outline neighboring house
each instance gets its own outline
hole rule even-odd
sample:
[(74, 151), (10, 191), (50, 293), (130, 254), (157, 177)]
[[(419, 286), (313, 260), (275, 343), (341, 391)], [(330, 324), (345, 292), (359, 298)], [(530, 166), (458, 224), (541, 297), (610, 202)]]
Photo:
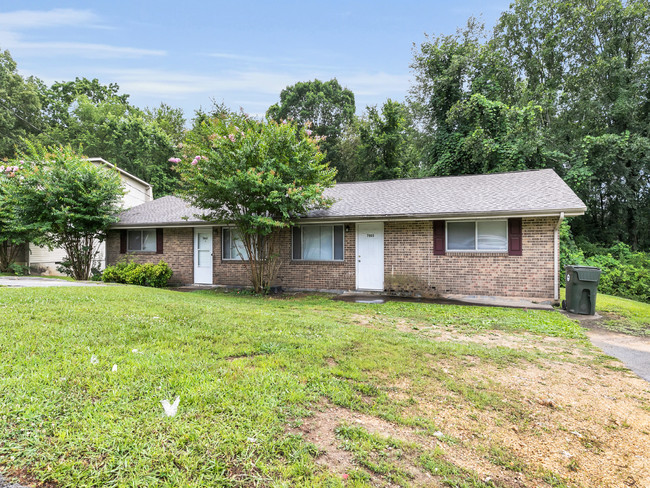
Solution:
[[(281, 232), (281, 266), (276, 284), (286, 289), (327, 290), (383, 290), (397, 278), (418, 283), (422, 289), (439, 293), (513, 296), (547, 299), (558, 298), (559, 254), (558, 228), (563, 217), (583, 215), (586, 206), (552, 169), (512, 173), (348, 183), (340, 183), (325, 192), (336, 202), (328, 209), (313, 211), (299, 220), (300, 225)], [(178, 284), (248, 285), (248, 273), (242, 258), (246, 257), (235, 230), (227, 225), (210, 224), (197, 217), (202, 212), (176, 197), (168, 196), (126, 210), (109, 232), (107, 243), (107, 262), (112, 264), (128, 256), (138, 262), (156, 262), (163, 258), (174, 270), (172, 281)]]
[[(122, 203), (123, 209), (128, 209), (146, 202), (153, 200), (152, 186), (127, 172), (100, 158), (88, 158), (91, 162), (98, 166), (104, 166), (113, 169), (117, 169), (125, 192)], [(62, 249), (56, 249), (50, 250), (46, 247), (40, 247), (30, 243), (28, 251), (25, 256), (27, 265), (29, 266), (31, 274), (56, 275), (62, 274), (57, 271), (57, 265), (66, 259), (66, 252)], [(105, 242), (99, 245), (99, 253), (95, 261), (94, 267), (101, 269), (105, 268)]]

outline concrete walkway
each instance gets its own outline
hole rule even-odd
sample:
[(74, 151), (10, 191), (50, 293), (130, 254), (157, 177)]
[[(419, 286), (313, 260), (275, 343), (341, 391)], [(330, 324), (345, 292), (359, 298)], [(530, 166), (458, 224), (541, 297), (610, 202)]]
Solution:
[(15, 287), (50, 287), (73, 286), (104, 286), (104, 283), (100, 282), (78, 281), (70, 281), (61, 279), (32, 276), (0, 276), (0, 286)]
[(380, 304), (390, 301), (397, 301), (438, 304), (447, 305), (460, 305), (516, 308), (542, 310), (554, 310), (550, 301), (535, 301), (525, 298), (488, 296), (468, 295), (442, 295), (436, 298), (420, 298), (387, 296), (380, 293), (356, 292), (347, 292), (334, 296), (333, 299), (337, 300), (360, 303)]

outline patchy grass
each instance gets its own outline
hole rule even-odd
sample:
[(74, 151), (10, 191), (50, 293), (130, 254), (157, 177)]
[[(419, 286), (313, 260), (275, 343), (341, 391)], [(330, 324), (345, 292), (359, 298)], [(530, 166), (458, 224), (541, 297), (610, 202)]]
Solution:
[[(556, 482), (556, 486), (607, 486), (629, 478), (642, 485), (648, 478), (636, 459), (648, 443), (650, 394), (624, 372), (608, 370), (586, 343), (579, 325), (554, 312), (390, 302), (384, 305), (337, 303), (324, 296), (265, 298), (210, 292), (186, 293), (124, 286), (117, 287), (0, 289), (0, 464), (5, 472), (30, 476), (33, 481), (61, 486), (380, 486), (391, 483), (407, 486), (514, 486)], [(176, 417), (164, 417), (160, 400), (182, 397)], [(319, 461), (323, 459), (339, 459), (337, 468)], [(334, 445), (320, 443), (329, 434)], [(570, 449), (571, 458), (557, 453)]]
[[(598, 293), (596, 301), (596, 312), (603, 316), (603, 320), (597, 323), (598, 326), (616, 332), (640, 336), (650, 336), (650, 304), (619, 297)], [(561, 299), (565, 299), (566, 291), (563, 287), (561, 290)]]
[(650, 336), (650, 304), (617, 297), (599, 294), (597, 297), (597, 312), (605, 318), (601, 325), (610, 330), (623, 333), (641, 336)]

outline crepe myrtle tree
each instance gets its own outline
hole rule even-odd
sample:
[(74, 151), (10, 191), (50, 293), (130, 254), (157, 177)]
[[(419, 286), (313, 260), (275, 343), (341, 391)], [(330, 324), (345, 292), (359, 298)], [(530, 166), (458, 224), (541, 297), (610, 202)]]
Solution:
[(66, 253), (65, 271), (72, 277), (79, 280), (89, 279), (93, 262), (98, 253), (99, 244), (105, 240), (109, 226), (117, 221), (124, 192), (117, 170), (97, 166), (72, 150), (69, 146), (47, 147), (30, 146), (27, 152), (21, 155), (21, 159), (30, 162), (25, 167), (19, 193), (21, 201), (20, 217), (25, 222), (37, 223), (44, 232), (39, 241), (50, 248), (63, 248)]
[(204, 210), (203, 218), (207, 221), (232, 225), (244, 248), (235, 250), (247, 264), (253, 289), (258, 293), (267, 293), (273, 284), (280, 266), (279, 231), (295, 224), (297, 218), (313, 209), (328, 207), (331, 203), (324, 195), (324, 190), (334, 184), (335, 170), (329, 168), (319, 147), (322, 136), (313, 136), (309, 125), (299, 125), (286, 121), (257, 121), (242, 113), (224, 113), (198, 122), (187, 137), (183, 158), (172, 159), (181, 175), (184, 195), (190, 203)]

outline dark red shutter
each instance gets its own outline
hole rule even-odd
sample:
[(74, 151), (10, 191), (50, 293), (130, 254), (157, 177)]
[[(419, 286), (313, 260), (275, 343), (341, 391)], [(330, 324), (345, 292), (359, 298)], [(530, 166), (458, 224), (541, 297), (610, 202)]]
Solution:
[(127, 231), (125, 230), (121, 230), (120, 233), (120, 254), (126, 254), (127, 252)]
[(156, 237), (157, 241), (156, 248), (156, 253), (158, 254), (162, 254), (163, 252), (163, 229), (161, 228), (157, 228), (156, 231)]
[(434, 243), (434, 255), (445, 255), (445, 220), (437, 220), (433, 221)]
[(522, 218), (508, 218), (508, 254), (512, 256), (522, 256)]

